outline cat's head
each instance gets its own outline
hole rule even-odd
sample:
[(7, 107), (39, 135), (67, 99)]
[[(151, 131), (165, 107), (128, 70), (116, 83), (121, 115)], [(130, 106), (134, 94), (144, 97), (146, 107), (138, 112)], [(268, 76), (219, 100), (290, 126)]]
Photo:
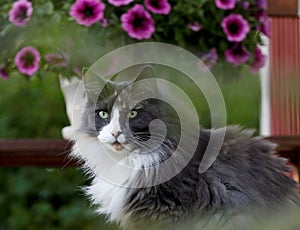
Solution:
[(96, 138), (109, 149), (118, 152), (127, 151), (149, 151), (165, 141), (165, 136), (167, 133), (165, 124), (169, 123), (167, 107), (163, 102), (156, 98), (157, 88), (155, 77), (155, 72), (151, 66), (147, 66), (139, 69), (137, 75), (131, 76), (131, 80), (121, 81), (115, 81), (102, 79), (97, 76), (96, 80), (89, 80), (85, 83), (88, 96), (88, 102), (83, 116), (81, 129), (86, 133)]

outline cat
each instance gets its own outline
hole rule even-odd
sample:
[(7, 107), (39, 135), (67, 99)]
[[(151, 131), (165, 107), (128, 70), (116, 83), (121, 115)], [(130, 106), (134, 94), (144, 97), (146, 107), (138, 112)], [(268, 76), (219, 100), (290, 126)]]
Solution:
[[(285, 159), (275, 156), (275, 145), (261, 137), (254, 137), (252, 131), (243, 129), (237, 126), (227, 127), (224, 141), (215, 160), (205, 172), (199, 172), (199, 167), (211, 136), (219, 132), (219, 129), (200, 129), (195, 151), (191, 158), (177, 174), (167, 180), (156, 183), (159, 166), (171, 158), (179, 144), (180, 128), (180, 121), (173, 108), (161, 100), (155, 98), (157, 87), (152, 83), (148, 84), (144, 83), (133, 88), (134, 83), (141, 82), (154, 76), (153, 66), (142, 67), (137, 77), (130, 81), (115, 81), (98, 78), (94, 81), (86, 81), (86, 87), (88, 99), (80, 128), (76, 134), (76, 140), (71, 155), (83, 162), (86, 170), (93, 178), (92, 184), (85, 189), (86, 193), (97, 207), (98, 213), (107, 215), (110, 221), (118, 223), (122, 228), (133, 229), (150, 222), (149, 227), (153, 224), (179, 228), (189, 223), (195, 223), (203, 229), (215, 224), (222, 229), (243, 228), (251, 218), (257, 221), (260, 217), (260, 213), (288, 203), (294, 203), (296, 199), (297, 183), (283, 173), (290, 170), (286, 163)], [(136, 98), (147, 98), (140, 101)], [(164, 125), (157, 120), (163, 121)]]

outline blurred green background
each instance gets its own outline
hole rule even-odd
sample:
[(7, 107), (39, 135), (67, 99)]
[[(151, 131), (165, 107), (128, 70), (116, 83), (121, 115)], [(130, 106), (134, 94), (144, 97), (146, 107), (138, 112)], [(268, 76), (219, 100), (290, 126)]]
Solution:
[[(39, 229), (47, 230), (54, 229), (116, 229), (115, 225), (109, 225), (104, 222), (105, 217), (100, 217), (93, 213), (93, 209), (79, 187), (90, 183), (79, 170), (72, 168), (25, 168), (0, 168), (0, 229), (6, 230), (10, 229), (17, 230), (26, 229), (30, 230)], [(6, 81), (0, 79), (0, 138), (5, 139), (28, 138), (61, 138), (61, 128), (69, 124), (66, 116), (63, 97), (60, 90), (58, 76), (49, 74), (41, 79), (35, 76), (31, 78), (26, 78), (19, 75), (12, 76)], [(237, 79), (219, 79), (220, 86), (223, 92), (228, 111), (228, 124), (241, 124), (246, 127), (258, 128), (259, 122), (260, 90), (258, 77), (246, 73)], [(200, 115), (204, 123), (208, 121), (208, 112), (204, 108)]]

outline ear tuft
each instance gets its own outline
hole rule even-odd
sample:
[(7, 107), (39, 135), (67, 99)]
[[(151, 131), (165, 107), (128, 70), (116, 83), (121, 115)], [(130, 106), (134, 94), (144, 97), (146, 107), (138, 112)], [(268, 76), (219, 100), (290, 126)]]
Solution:
[(85, 89), (87, 93), (89, 99), (93, 99), (98, 98), (102, 90), (107, 83), (108, 81), (105, 79), (101, 77), (94, 71), (91, 68), (87, 70), (83, 77)]
[(143, 67), (142, 68), (137, 75), (135, 79), (135, 81), (138, 81), (151, 78), (156, 78), (156, 73), (154, 67), (151, 65), (147, 65)]

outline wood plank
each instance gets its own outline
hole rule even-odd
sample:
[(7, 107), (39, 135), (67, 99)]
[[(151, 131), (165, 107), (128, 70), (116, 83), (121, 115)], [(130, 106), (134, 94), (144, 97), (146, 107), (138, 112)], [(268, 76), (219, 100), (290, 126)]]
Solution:
[(44, 167), (61, 167), (72, 166), (77, 165), (75, 161), (68, 158), (68, 154), (73, 143), (60, 139), (21, 139), (19, 140), (0, 140), (0, 166), (5, 167), (33, 166)]
[[(79, 166), (78, 162), (68, 159), (68, 154), (72, 146), (72, 142), (70, 142), (60, 139), (22, 139), (20, 140), (0, 140), (0, 166), (5, 167), (21, 167), (26, 166), (49, 167), (54, 167)], [(278, 147), (279, 155), (290, 158), (295, 165), (300, 165), (299, 159), (300, 149), (300, 136), (273, 136), (266, 138), (269, 140), (279, 145)]]
[(268, 0), (268, 14), (271, 16), (298, 16), (298, 0)]

